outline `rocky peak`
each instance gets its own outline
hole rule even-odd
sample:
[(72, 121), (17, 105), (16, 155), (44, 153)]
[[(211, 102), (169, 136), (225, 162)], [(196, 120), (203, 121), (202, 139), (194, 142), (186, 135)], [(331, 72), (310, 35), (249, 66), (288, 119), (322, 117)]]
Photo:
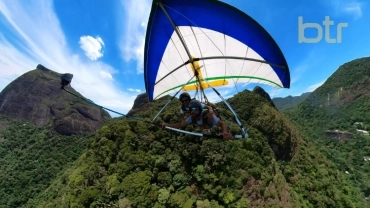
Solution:
[[(146, 111), (150, 109), (149, 101), (147, 93), (142, 93), (137, 96), (134, 102), (133, 106), (129, 112), (127, 114), (128, 116), (132, 116), (139, 112)], [(166, 101), (170, 99), (170, 96), (168, 95), (163, 97), (162, 97), (157, 100), (159, 101)]]
[[(38, 126), (42, 126), (47, 125), (57, 132), (63, 135), (78, 135), (93, 132), (98, 129), (105, 118), (110, 118), (108, 113), (77, 98), (67, 93), (60, 89), (60, 78), (62, 75), (47, 68), (39, 64), (36, 69), (28, 72), (22, 75), (6, 86), (0, 94), (0, 114), (2, 114), (18, 120), (27, 120)], [(69, 86), (69, 90), (77, 93), (73, 88)]]
[(264, 98), (270, 103), (272, 107), (276, 108), (274, 104), (271, 99), (270, 95), (262, 88), (258, 86), (256, 86), (253, 90), (253, 92), (259, 95)]

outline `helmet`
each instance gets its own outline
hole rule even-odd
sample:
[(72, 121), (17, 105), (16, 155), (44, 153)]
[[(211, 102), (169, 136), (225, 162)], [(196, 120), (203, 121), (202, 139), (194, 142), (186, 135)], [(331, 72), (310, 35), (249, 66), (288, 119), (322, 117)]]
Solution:
[(202, 108), (201, 103), (197, 100), (193, 100), (189, 103), (189, 107), (191, 108), (194, 107), (198, 107), (200, 110)]
[(182, 99), (187, 97), (190, 101), (191, 99), (191, 98), (189, 94), (190, 93), (184, 92), (181, 94), (180, 93), (179, 100), (183, 100)]

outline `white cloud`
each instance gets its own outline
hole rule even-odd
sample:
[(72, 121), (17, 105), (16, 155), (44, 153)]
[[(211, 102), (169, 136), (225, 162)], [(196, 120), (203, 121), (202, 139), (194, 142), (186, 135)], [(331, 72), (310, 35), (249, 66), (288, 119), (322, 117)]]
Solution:
[(132, 92), (142, 93), (141, 92), (141, 90), (139, 89), (135, 89), (129, 88), (128, 90)]
[(357, 2), (354, 2), (349, 4), (344, 7), (344, 11), (355, 16), (355, 19), (361, 18), (362, 14), (361, 4)]
[[(27, 71), (24, 69), (31, 69), (36, 67), (37, 63), (37, 62), (26, 55), (22, 53), (15, 48), (0, 35), (0, 90), (1, 90), (6, 87), (6, 85), (12, 81), (17, 77), (21, 75)], [(18, 60), (23, 60), (21, 61)]]
[(343, 13), (351, 15), (353, 15), (356, 20), (362, 16), (362, 7), (365, 5), (357, 0), (348, 0), (344, 1), (336, 0), (327, 1), (329, 2), (330, 9), (334, 10), (337, 14), (338, 15), (343, 15)]
[(122, 0), (121, 3), (125, 12), (122, 14), (127, 14), (119, 19), (124, 19), (127, 24), (125, 25), (119, 25), (118, 29), (123, 27), (123, 31), (119, 32), (124, 34), (118, 35), (122, 38), (120, 42), (120, 48), (122, 55), (123, 59), (127, 62), (134, 61), (138, 63), (136, 69), (137, 73), (143, 73), (144, 48), (145, 42), (145, 37), (147, 24), (149, 17), (152, 1), (150, 0)]
[[(93, 62), (82, 59), (77, 55), (70, 52), (71, 50), (66, 43), (66, 39), (59, 22), (53, 10), (52, 1), (47, 0), (29, 1), (19, 1), (13, 0), (11, 4), (0, 0), (0, 90), (19, 76), (35, 68), (37, 64), (41, 64), (48, 68), (60, 73), (71, 73), (74, 75), (71, 86), (83, 95), (97, 104), (101, 105), (116, 111), (126, 113), (131, 109), (134, 99), (129, 92), (120, 91), (112, 76), (117, 70), (105, 63), (99, 61)], [(112, 112), (111, 116), (118, 116)], [(127, 88), (129, 86), (122, 86)]]
[(291, 85), (295, 83), (300, 80), (303, 75), (309, 70), (313, 69), (317, 63), (320, 63), (321, 59), (319, 56), (317, 56), (319, 49), (318, 49), (315, 47), (313, 47), (308, 53), (304, 54), (301, 55), (306, 58), (300, 60), (302, 61), (296, 66), (290, 67), (291, 77)]
[(108, 79), (113, 80), (113, 78), (111, 74), (109, 72), (105, 71), (100, 71), (100, 75), (104, 78)]
[(305, 65), (304, 63), (294, 68), (294, 70), (290, 70), (292, 74), (291, 75), (291, 84), (293, 84), (300, 80), (302, 75), (302, 73), (303, 75), (305, 71), (306, 72), (309, 67), (310, 66), (306, 63)]
[(322, 85), (325, 81), (322, 81), (318, 83), (312, 85), (307, 88), (306, 92), (312, 92)]
[(102, 48), (104, 44), (104, 43), (101, 37), (96, 37), (96, 38), (89, 36), (81, 36), (79, 42), (81, 49), (84, 50), (85, 54), (88, 58), (92, 60), (96, 60), (101, 57), (103, 56)]

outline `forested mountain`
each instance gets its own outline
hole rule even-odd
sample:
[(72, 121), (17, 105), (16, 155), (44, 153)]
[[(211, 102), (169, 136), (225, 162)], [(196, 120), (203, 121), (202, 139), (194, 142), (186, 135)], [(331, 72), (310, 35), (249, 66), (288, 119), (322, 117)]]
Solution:
[(4, 116), (0, 116), (0, 208), (16, 207), (20, 207), (39, 193), (45, 190), (56, 177), (59, 172), (69, 166), (81, 155), (87, 144), (91, 142), (93, 137), (91, 135), (67, 136), (52, 133), (47, 127), (38, 127), (30, 122), (15, 120)]
[[(40, 192), (46, 189), (55, 178), (59, 172), (68, 166), (81, 155), (87, 144), (91, 142), (92, 136), (105, 120), (110, 118), (109, 113), (76, 98), (60, 89), (60, 79), (61, 75), (40, 65), (36, 69), (22, 75), (8, 85), (0, 94), (0, 207), (20, 207)], [(67, 88), (78, 94), (72, 87)]]
[(277, 108), (277, 109), (281, 111), (284, 110), (298, 106), (301, 103), (312, 93), (310, 92), (305, 92), (307, 93), (303, 93), (299, 96), (293, 96), (281, 97), (273, 98), (272, 100), (273, 102)]
[[(250, 135), (248, 139), (228, 141), (213, 139), (205, 139), (164, 130), (139, 121), (122, 118), (112, 120), (100, 129), (84, 154), (44, 191), (35, 198), (27, 203), (27, 207), (53, 207), (57, 206), (66, 207), (364, 207), (366, 202), (361, 196), (359, 190), (350, 184), (343, 172), (339, 172), (335, 166), (297, 131), (294, 126), (277, 111), (265, 97), (260, 96), (261, 92), (256, 93), (245, 90), (229, 100), (247, 127)], [(166, 100), (161, 100), (156, 102), (143, 104), (141, 109), (132, 114), (141, 118), (150, 118), (165, 104)], [(159, 122), (172, 123), (181, 120), (177, 112), (181, 103), (174, 101), (160, 117)], [(237, 131), (238, 126), (232, 123), (232, 115), (223, 103), (215, 104), (222, 111), (222, 117), (232, 132)], [(197, 130), (190, 125), (187, 130)]]
[(368, 108), (370, 104), (370, 58), (361, 58), (342, 65), (333, 75), (328, 78), (326, 82), (312, 93), (298, 108), (287, 111), (292, 119), (301, 123), (306, 122), (304, 126), (316, 135), (321, 135), (324, 130), (331, 129), (346, 130), (355, 133), (357, 126), (353, 125), (357, 122), (362, 124), (361, 128), (366, 130), (369, 129), (370, 121), (370, 114), (368, 113)]
[[(362, 193), (362, 197), (369, 200), (370, 194), (370, 179), (369, 175), (370, 169), (370, 138), (368, 134), (370, 127), (370, 58), (367, 57), (354, 60), (339, 67), (337, 71), (331, 76), (327, 80), (323, 85), (316, 90), (303, 102), (298, 107), (284, 111), (284, 112), (290, 120), (296, 123), (302, 133), (308, 135), (309, 141), (314, 142), (321, 151), (331, 160), (335, 163), (340, 171), (346, 173), (346, 178), (349, 178), (355, 186), (360, 188)], [(336, 138), (331, 138), (334, 134), (330, 136), (323, 133), (328, 130), (335, 132), (349, 132), (353, 138), (349, 140), (339, 140)]]
[[(104, 119), (110, 118), (110, 115), (105, 111), (84, 102), (60, 89), (60, 84), (62, 75), (47, 68), (39, 64), (35, 69), (20, 76), (3, 89), (0, 94), (0, 114), (8, 116), (11, 118), (21, 120), (27, 120), (37, 126), (48, 126), (53, 130), (63, 135), (80, 135), (93, 132), (99, 128)], [(72, 87), (67, 87), (71, 91), (78, 94)]]
[[(261, 88), (257, 88), (253, 91), (244, 90), (228, 100), (240, 117), (249, 134), (249, 139), (227, 141), (201, 138), (170, 131), (136, 120), (122, 117), (109, 120), (93, 135), (86, 137), (50, 135), (48, 129), (4, 118), (0, 121), (0, 139), (1, 173), (0, 207), (180, 207), (367, 207), (368, 180), (369, 165), (365, 157), (370, 150), (368, 137), (357, 134), (356, 128), (367, 129), (368, 121), (363, 109), (367, 107), (366, 90), (363, 89), (368, 79), (369, 59), (360, 59), (343, 66), (319, 88), (297, 107), (280, 112), (275, 107), (267, 93)], [(149, 103), (144, 95), (139, 95), (129, 115), (149, 120), (166, 104), (168, 97)], [(179, 113), (180, 102), (176, 98), (159, 117), (158, 122), (173, 123), (181, 120)], [(349, 131), (354, 135), (354, 139), (349, 141), (339, 141), (323, 137), (323, 132), (327, 129)], [(240, 129), (224, 103), (215, 103), (221, 112), (221, 116), (228, 126), (231, 132), (235, 133)], [(347, 72), (353, 81), (345, 82), (338, 80)], [(188, 131), (202, 131), (196, 127), (187, 126)], [(338, 94), (338, 86), (329, 86), (339, 82), (343, 83)], [(330, 104), (324, 97), (330, 95)], [(216, 127), (212, 132), (220, 131)]]

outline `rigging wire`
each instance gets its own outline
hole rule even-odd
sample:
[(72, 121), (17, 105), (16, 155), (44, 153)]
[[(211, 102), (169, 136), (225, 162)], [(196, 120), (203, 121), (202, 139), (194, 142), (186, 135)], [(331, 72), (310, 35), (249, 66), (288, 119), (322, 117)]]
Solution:
[(190, 82), (191, 82), (191, 81), (194, 77), (194, 76), (190, 78), (188, 82), (175, 93), (175, 95), (170, 98), (170, 99), (165, 105), (158, 113), (153, 119), (152, 121), (153, 123), (160, 114), (170, 103), (183, 88), (185, 86)]
[[(61, 89), (72, 95), (81, 99), (91, 104), (100, 108), (117, 114), (125, 117), (131, 119), (141, 122), (145, 122), (145, 123), (157, 126), (162, 128), (166, 130), (169, 130), (187, 134), (201, 137), (208, 138), (219, 139), (223, 139), (223, 135), (207, 134), (199, 133), (187, 131), (170, 127), (160, 124), (145, 120), (141, 118), (136, 117), (127, 115), (110, 109), (103, 106), (99, 105), (95, 103), (89, 99), (85, 98), (70, 91), (66, 89), (64, 84), (62, 84)], [(244, 138), (240, 135), (233, 135), (232, 139), (242, 139)]]

